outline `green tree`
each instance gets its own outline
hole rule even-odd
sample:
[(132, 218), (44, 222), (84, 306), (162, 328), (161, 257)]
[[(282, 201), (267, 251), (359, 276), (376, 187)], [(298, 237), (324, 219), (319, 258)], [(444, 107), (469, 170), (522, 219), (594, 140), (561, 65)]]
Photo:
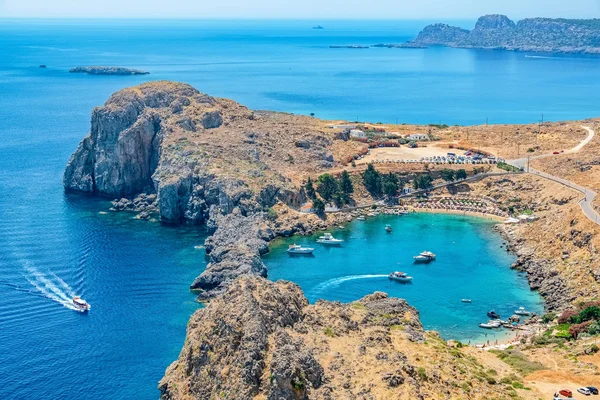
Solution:
[(390, 172), (389, 174), (382, 175), (382, 192), (389, 198), (396, 196), (398, 194), (399, 186), (399, 181), (398, 177), (394, 174)]
[(333, 202), (338, 208), (342, 208), (346, 202), (346, 199), (344, 195), (339, 193), (336, 193), (333, 197)]
[(366, 171), (363, 174), (363, 182), (366, 188), (371, 194), (376, 195), (381, 194), (381, 175), (375, 168), (372, 164), (368, 164)]
[(336, 179), (332, 175), (328, 174), (324, 174), (318, 177), (317, 184), (317, 191), (325, 201), (331, 201), (334, 196), (338, 193), (339, 189)]
[(325, 215), (325, 206), (324, 202), (317, 198), (316, 197), (313, 201), (313, 210), (317, 215), (322, 217), (323, 216)]
[(427, 174), (423, 174), (416, 176), (413, 180), (413, 187), (416, 189), (430, 189), (433, 185), (433, 179), (431, 175)]
[(467, 174), (465, 170), (466, 169), (460, 169), (456, 171), (455, 178), (458, 180), (466, 179), (467, 178)]
[(309, 177), (305, 185), (305, 190), (307, 195), (310, 199), (314, 199), (316, 195), (316, 194), (313, 183), (310, 177)]
[(454, 181), (455, 177), (454, 171), (450, 169), (443, 169), (441, 172), (441, 176), (444, 181), (449, 182)]
[(347, 197), (349, 197), (354, 191), (353, 185), (349, 174), (345, 169), (342, 173), (338, 184), (342, 194)]

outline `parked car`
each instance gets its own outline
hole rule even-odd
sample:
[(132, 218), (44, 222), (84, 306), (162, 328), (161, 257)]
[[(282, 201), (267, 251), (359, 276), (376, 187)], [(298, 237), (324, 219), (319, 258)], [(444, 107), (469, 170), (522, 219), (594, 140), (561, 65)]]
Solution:
[(572, 398), (572, 396), (573, 396), (571, 391), (567, 389), (564, 389), (559, 391), (559, 394), (565, 397)]
[(592, 394), (597, 395), (599, 394), (599, 392), (597, 388), (592, 386), (588, 386), (587, 388)]
[(555, 155), (560, 154), (558, 151), (554, 151), (553, 154)]
[(577, 389), (578, 392), (587, 396), (591, 395), (591, 394), (590, 390), (586, 387), (581, 387)]

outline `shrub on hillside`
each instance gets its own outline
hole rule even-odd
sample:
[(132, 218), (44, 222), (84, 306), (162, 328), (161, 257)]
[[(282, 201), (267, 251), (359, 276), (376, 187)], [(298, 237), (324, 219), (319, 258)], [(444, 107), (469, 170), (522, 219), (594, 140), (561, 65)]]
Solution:
[(571, 322), (571, 318), (577, 315), (577, 312), (573, 310), (565, 310), (560, 316), (558, 320), (558, 323), (561, 324), (569, 323)]
[(576, 339), (581, 333), (585, 332), (587, 333), (589, 328), (592, 324), (594, 322), (590, 321), (586, 321), (578, 324), (574, 324), (569, 327), (569, 333)]

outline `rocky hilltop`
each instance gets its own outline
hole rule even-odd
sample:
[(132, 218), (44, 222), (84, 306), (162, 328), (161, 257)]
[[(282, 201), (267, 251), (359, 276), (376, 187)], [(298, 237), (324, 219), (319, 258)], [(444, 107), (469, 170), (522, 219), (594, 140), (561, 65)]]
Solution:
[(443, 45), (452, 47), (498, 49), (529, 51), (577, 53), (600, 53), (600, 19), (577, 20), (571, 19), (532, 18), (519, 21), (516, 24), (504, 15), (487, 15), (479, 18), (473, 30), (468, 30), (444, 24), (436, 24), (425, 27), (411, 43), (421, 45)]
[(145, 75), (150, 73), (142, 70), (120, 67), (96, 66), (89, 66), (87, 67), (79, 66), (69, 70), (69, 72), (74, 73), (85, 73), (93, 75)]
[(266, 243), (278, 234), (302, 233), (311, 228), (298, 221), (284, 227), (274, 224), (268, 225), (263, 213), (278, 202), (296, 208), (306, 200), (304, 190), (292, 180), (298, 170), (309, 172), (336, 165), (331, 150), (335, 134), (326, 131), (323, 123), (313, 118), (279, 113), (253, 111), (233, 101), (211, 97), (186, 84), (170, 82), (152, 82), (117, 92), (101, 107), (95, 108), (92, 113), (90, 134), (84, 138), (68, 163), (64, 175), (65, 191), (98, 194), (115, 200), (115, 209), (131, 207), (143, 211), (140, 217), (156, 211), (162, 222), (175, 223), (207, 224), (215, 236), (208, 240), (206, 248), (211, 260), (208, 268), (191, 286), (208, 296), (223, 289), (222, 282), (245, 273), (266, 276), (266, 270), (259, 256), (267, 250)]
[(465, 398), (465, 392), (472, 399), (510, 398), (509, 389), (481, 378), (487, 372), (482, 365), (450, 346), (435, 333), (423, 331), (417, 310), (401, 299), (390, 298), (384, 293), (377, 292), (351, 304), (320, 301), (310, 306), (297, 285), (286, 281), (271, 282), (261, 278), (240, 278), (226, 292), (195, 313), (188, 324), (186, 341), (178, 360), (169, 367), (159, 386), (162, 400), (189, 399), (372, 399), (436, 399)]

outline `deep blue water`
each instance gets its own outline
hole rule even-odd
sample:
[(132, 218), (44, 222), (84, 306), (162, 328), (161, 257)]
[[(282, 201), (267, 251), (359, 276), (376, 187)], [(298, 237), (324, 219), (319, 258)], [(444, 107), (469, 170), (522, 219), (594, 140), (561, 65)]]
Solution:
[[(502, 247), (502, 239), (493, 229), (494, 223), (484, 219), (465, 216), (425, 214), (411, 214), (406, 216), (382, 216), (364, 221), (355, 221), (334, 232), (334, 237), (346, 240), (342, 247), (327, 247), (314, 243), (319, 235), (281, 239), (275, 242), (265, 260), (271, 279), (288, 279), (300, 284), (310, 302), (321, 299), (351, 302), (375, 291), (383, 291), (394, 297), (404, 298), (418, 309), (425, 328), (439, 331), (444, 338), (480, 342), (484, 339), (506, 338), (509, 332), (488, 331), (477, 327), (478, 323), (488, 321), (486, 313), (493, 309), (506, 319), (521, 305), (530, 311), (543, 312), (543, 304), (539, 295), (529, 290), (526, 279), (517, 272), (508, 268), (516, 258)], [(315, 247), (314, 257), (290, 256), (286, 251), (290, 242)], [(414, 264), (412, 257), (425, 250), (433, 251), (437, 256), (436, 260), (428, 264)], [(386, 275), (394, 271), (402, 271), (413, 277), (413, 283), (404, 284), (389, 280)], [(392, 225), (393, 231), (388, 234), (384, 229), (386, 223)], [(473, 299), (471, 304), (461, 303), (462, 298)]]
[[(203, 231), (168, 227), (131, 220), (128, 215), (98, 214), (105, 204), (88, 198), (63, 195), (61, 184), (63, 168), (82, 137), (89, 131), (90, 109), (103, 103), (113, 91), (149, 80), (168, 79), (188, 82), (209, 94), (233, 98), (251, 107), (307, 114), (313, 112), (319, 117), (379, 121), (466, 123), (534, 121), (544, 112), (546, 119), (567, 119), (597, 116), (600, 81), (599, 57), (573, 56), (528, 57), (523, 53), (435, 48), (424, 50), (390, 49), (328, 49), (330, 44), (372, 44), (382, 42), (401, 42), (413, 37), (426, 22), (374, 21), (30, 21), (0, 20), (0, 293), (0, 370), (2, 399), (114, 399), (121, 398), (156, 399), (156, 384), (166, 367), (176, 358), (185, 336), (185, 323), (197, 306), (187, 286), (204, 267), (204, 256), (192, 248), (203, 240)], [(428, 246), (442, 255), (432, 268), (444, 266), (453, 247), (440, 241), (446, 238), (415, 229), (399, 250), (380, 250), (377, 259), (343, 269), (335, 257), (332, 264), (338, 271), (324, 271), (322, 276), (291, 272), (300, 266), (288, 260), (290, 271), (273, 267), (272, 276), (293, 278), (308, 290), (311, 301), (320, 296), (352, 300), (375, 288), (406, 297), (421, 309), (425, 324), (451, 334), (463, 311), (453, 300), (464, 295), (459, 289), (447, 303), (434, 296), (430, 307), (417, 291), (446, 277), (451, 288), (480, 277), (488, 282), (494, 274), (512, 279), (510, 287), (496, 281), (492, 287), (515, 292), (495, 308), (525, 302), (529, 295), (524, 282), (505, 269), (510, 260), (494, 261), (492, 270), (470, 262), (464, 265), (476, 275), (455, 279), (452, 265), (429, 277), (420, 275), (429, 269), (410, 271), (418, 279), (412, 287), (396, 287), (384, 280), (352, 281), (333, 284), (320, 294), (310, 291), (323, 281), (353, 274), (387, 273), (415, 251)], [(72, 66), (96, 64), (135, 67), (149, 70), (152, 75), (135, 77), (109, 77), (68, 74)], [(89, 315), (81, 315), (61, 305), (61, 296), (79, 293), (93, 305)], [(462, 235), (486, 236), (489, 228), (472, 223), (459, 225)], [(487, 249), (484, 238), (472, 239), (481, 245), (481, 262), (490, 264), (495, 244)], [(435, 317), (436, 306), (452, 318)], [(318, 23), (327, 27), (321, 31), (309, 29)], [(319, 248), (317, 262), (327, 255)], [(487, 303), (476, 303), (472, 307), (488, 307)], [(399, 227), (392, 237), (402, 235)]]

